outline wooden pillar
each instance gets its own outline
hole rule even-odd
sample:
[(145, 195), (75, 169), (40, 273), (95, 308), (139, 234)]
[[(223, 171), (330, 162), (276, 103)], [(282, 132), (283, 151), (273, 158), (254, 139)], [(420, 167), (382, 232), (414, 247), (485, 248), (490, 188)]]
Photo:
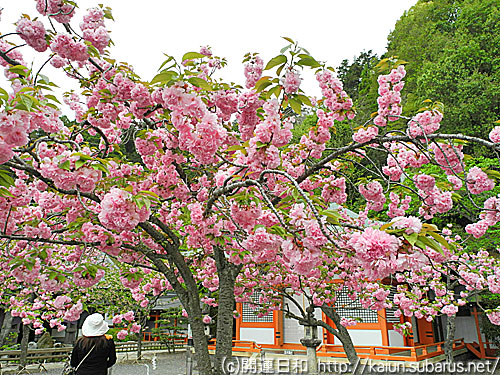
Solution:
[(484, 358), (486, 355), (483, 341), (482, 340), (480, 329), (478, 316), (479, 314), (477, 310), (477, 307), (474, 305), (472, 313), (474, 316), (477, 334), (478, 338), (478, 342), (480, 346), (480, 353), (482, 358)]
[(387, 321), (386, 309), (383, 309), (378, 312), (379, 314), (378, 319), (382, 337), (382, 345), (385, 346), (389, 346), (388, 330)]

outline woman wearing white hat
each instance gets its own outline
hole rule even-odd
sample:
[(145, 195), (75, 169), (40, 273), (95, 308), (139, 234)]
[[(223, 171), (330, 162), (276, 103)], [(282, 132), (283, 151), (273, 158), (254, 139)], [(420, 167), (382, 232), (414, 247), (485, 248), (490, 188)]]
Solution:
[(107, 375), (107, 369), (115, 364), (116, 360), (116, 354), (115, 345), (111, 336), (106, 334), (109, 328), (102, 315), (98, 313), (87, 316), (83, 324), (82, 331), (83, 336), (77, 340), (73, 349), (71, 359), (71, 366), (77, 368), (76, 375)]

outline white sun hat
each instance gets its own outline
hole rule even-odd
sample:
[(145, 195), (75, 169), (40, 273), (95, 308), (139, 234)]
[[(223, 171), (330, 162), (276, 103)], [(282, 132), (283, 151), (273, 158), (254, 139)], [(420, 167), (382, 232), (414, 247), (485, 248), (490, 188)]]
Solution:
[(98, 313), (93, 314), (88, 316), (85, 320), (82, 327), (82, 334), (88, 337), (101, 336), (105, 334), (109, 329), (108, 324), (104, 319), (102, 315)]

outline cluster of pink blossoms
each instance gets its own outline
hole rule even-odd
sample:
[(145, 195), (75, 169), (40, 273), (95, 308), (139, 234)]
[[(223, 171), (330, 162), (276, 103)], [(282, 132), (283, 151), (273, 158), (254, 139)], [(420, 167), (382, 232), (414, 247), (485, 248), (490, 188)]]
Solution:
[(246, 85), (245, 83), (246, 88), (250, 89), (254, 87), (257, 81), (261, 78), (264, 66), (263, 61), (259, 56), (254, 56), (249, 62), (244, 65), (244, 74), (246, 78)]
[[(59, 156), (52, 156), (50, 152), (44, 152), (45, 147), (40, 147), (39, 152), (42, 162), (40, 165), (40, 171), (43, 176), (53, 180), (56, 187), (67, 190), (70, 190), (76, 188), (83, 192), (90, 192), (94, 190), (97, 183), (102, 177), (102, 172), (90, 167), (84, 166), (75, 171), (66, 170), (59, 167), (60, 163), (69, 160), (71, 168), (74, 168), (76, 162), (80, 158), (77, 156), (72, 156), (70, 151), (62, 151)], [(45, 144), (39, 145), (44, 146)]]
[(312, 276), (316, 271), (320, 271), (316, 268), (320, 265), (322, 261), (319, 253), (311, 249), (301, 248), (292, 240), (285, 240), (282, 244), (282, 255), (283, 263), (297, 274), (307, 276)]
[(433, 133), (439, 129), (443, 116), (440, 112), (434, 111), (424, 111), (426, 112), (418, 113), (408, 124), (408, 135), (413, 138), (420, 136), (424, 134), (429, 134)]
[(57, 21), (61, 23), (68, 23), (74, 15), (74, 11), (75, 7), (72, 5), (67, 3), (62, 0), (36, 0), (36, 9), (40, 14), (49, 16), (53, 18)]
[(321, 195), (325, 202), (333, 202), (338, 204), (342, 204), (346, 202), (347, 198), (346, 187), (346, 182), (344, 177), (337, 178), (333, 175), (328, 178), (323, 180), (324, 186)]
[[(265, 120), (257, 124), (254, 131), (254, 135), (249, 142), (248, 156), (246, 158), (246, 163), (250, 164), (257, 170), (262, 169), (263, 166), (267, 166), (270, 168), (276, 168), (280, 163), (280, 153), (278, 148), (288, 144), (292, 136), (291, 130), (294, 125), (290, 122), (283, 122), (283, 127), (279, 112), (279, 102), (274, 99), (267, 102), (262, 106), (265, 112)], [(261, 143), (268, 144), (266, 147), (260, 147)]]
[(365, 185), (364, 184), (359, 185), (359, 191), (368, 202), (367, 208), (371, 210), (378, 211), (382, 210), (386, 201), (386, 197), (385, 197), (382, 185), (377, 181), (373, 181)]
[(489, 134), (489, 138), (492, 142), (496, 143), (500, 143), (500, 126), (497, 126), (493, 128)]
[(379, 87), (378, 92), (380, 96), (377, 100), (378, 104), (378, 114), (374, 119), (374, 124), (380, 126), (384, 126), (387, 124), (387, 120), (392, 121), (396, 121), (401, 113), (402, 112), (401, 99), (401, 91), (404, 85), (402, 80), (405, 76), (406, 72), (403, 65), (401, 65), (394, 69), (387, 75), (382, 75), (378, 77), (378, 81)]
[(57, 34), (52, 41), (50, 45), (51, 50), (59, 55), (59, 57), (67, 59), (74, 61), (86, 61), (89, 57), (87, 47), (84, 43), (75, 41), (69, 34)]
[(387, 165), (383, 166), (382, 169), (383, 173), (389, 176), (392, 181), (399, 181), (405, 168), (419, 168), (423, 165), (429, 163), (429, 159), (425, 155), (418, 152), (409, 145), (407, 146), (404, 144), (393, 142), (392, 143), (383, 145), (391, 152), (387, 158)]
[(374, 139), (378, 134), (379, 131), (377, 126), (370, 126), (366, 128), (360, 128), (357, 132), (353, 134), (352, 138), (355, 142), (362, 143), (367, 142)]
[(400, 196), (393, 192), (390, 192), (389, 198), (390, 200), (388, 207), (387, 215), (392, 218), (399, 216), (404, 216), (405, 211), (409, 209), (411, 200), (411, 196), (407, 195), (402, 200)]
[(32, 21), (25, 17), (22, 17), (17, 23), (16, 32), (20, 33), (20, 37), (30, 46), (39, 52), (44, 52), (48, 47), (47, 42), (45, 38), (45, 27), (41, 21)]
[(141, 222), (143, 222), (149, 218), (150, 212), (148, 208), (144, 205), (140, 210), (137, 206), (131, 199), (132, 195), (128, 192), (117, 188), (112, 188), (103, 198), (100, 204), (101, 208), (101, 211), (98, 216), (101, 223), (106, 228), (120, 232), (127, 230), (131, 230), (137, 226)]
[(433, 143), (428, 146), (434, 153), (434, 157), (437, 162), (447, 175), (456, 174), (463, 172), (463, 167), (462, 163), (464, 156), (463, 151), (462, 153), (463, 145), (461, 144), (457, 145), (453, 145), (438, 143)]
[(492, 190), (495, 186), (495, 182), (489, 178), (485, 172), (480, 168), (475, 166), (470, 169), (467, 175), (467, 180), (466, 185), (469, 191), (473, 194), (479, 194), (482, 192)]
[(347, 327), (351, 327), (357, 325), (358, 322), (355, 320), (351, 318), (342, 317), (340, 323), (342, 326)]
[(396, 258), (400, 244), (400, 240), (396, 237), (385, 232), (370, 227), (366, 229), (361, 233), (357, 232), (352, 235), (348, 242), (355, 252), (356, 259), (361, 265), (366, 267), (368, 279), (372, 280), (385, 277), (393, 272), (397, 267), (395, 266)]
[(0, 163), (4, 163), (10, 159), (13, 156), (12, 147), (21, 147), (28, 143), (28, 132), (31, 131), (27, 112), (22, 111), (18, 111), (11, 115), (4, 113), (0, 114)]
[(494, 310), (494, 311), (487, 313), (487, 315), (489, 319), (492, 323), (496, 325), (500, 325), (500, 311), (498, 310)]
[(351, 119), (355, 118), (355, 113), (352, 109), (353, 103), (343, 88), (342, 82), (337, 78), (334, 75), (330, 70), (325, 70), (316, 74), (316, 78), (320, 86), (322, 94), (325, 98), (324, 105), (333, 112), (333, 116), (335, 120), (342, 121), (346, 118)]
[(419, 189), (419, 193), (424, 199), (424, 204), (419, 209), (419, 214), (423, 216), (426, 219), (430, 219), (437, 213), (444, 213), (449, 211), (453, 207), (452, 194), (450, 191), (442, 191), (435, 186), (431, 189), (426, 191)]
[(217, 115), (224, 121), (229, 121), (232, 115), (238, 111), (238, 95), (232, 90), (224, 91), (220, 90), (215, 94), (214, 99), (215, 104), (217, 108)]
[(283, 81), (283, 87), (286, 94), (293, 94), (297, 92), (299, 88), (300, 84), (302, 80), (298, 72), (294, 70), (288, 70), (285, 75)]
[(420, 233), (420, 232), (422, 228), (422, 224), (421, 220), (417, 218), (412, 216), (407, 216), (409, 217), (397, 217), (393, 218), (391, 222), (393, 223), (392, 227), (397, 229), (402, 228), (407, 229), (404, 231), (408, 234), (416, 233)]
[(243, 141), (249, 140), (253, 135), (256, 125), (259, 123), (260, 119), (257, 114), (257, 109), (261, 107), (263, 103), (263, 101), (259, 99), (259, 94), (252, 90), (253, 91), (248, 91), (241, 94), (238, 99), (238, 112), (236, 115), (238, 122), (238, 126), (241, 137)]
[(83, 32), (83, 39), (92, 43), (93, 46), (99, 50), (99, 52), (104, 53), (104, 50), (107, 46), (110, 40), (109, 34), (106, 29), (104, 25), (104, 13), (101, 9), (97, 8), (92, 8), (88, 10), (88, 14), (83, 17), (83, 21), (80, 25), (80, 27)]
[(466, 232), (472, 235), (476, 238), (478, 238), (484, 235), (489, 227), (494, 225), (500, 221), (500, 197), (489, 197), (484, 203), (484, 211), (480, 215), (480, 219), (477, 223), (470, 224), (465, 227)]
[[(190, 151), (200, 163), (207, 164), (213, 162), (216, 151), (223, 143), (227, 136), (227, 132), (217, 116), (209, 111), (199, 96), (186, 92), (185, 89), (177, 86), (171, 86), (157, 92), (153, 95), (152, 99), (172, 111), (171, 117), (172, 123), (178, 132), (178, 147), (182, 150)], [(143, 109), (148, 103), (136, 104)], [(131, 94), (135, 95), (136, 89), (134, 89)], [(143, 115), (147, 111), (144, 108)]]
[(260, 204), (256, 204), (255, 202), (251, 202), (250, 204), (246, 205), (239, 205), (234, 202), (231, 206), (231, 217), (234, 221), (236, 223), (246, 230), (249, 231), (253, 230), (253, 229), (257, 223), (258, 218), (262, 215), (262, 208)]

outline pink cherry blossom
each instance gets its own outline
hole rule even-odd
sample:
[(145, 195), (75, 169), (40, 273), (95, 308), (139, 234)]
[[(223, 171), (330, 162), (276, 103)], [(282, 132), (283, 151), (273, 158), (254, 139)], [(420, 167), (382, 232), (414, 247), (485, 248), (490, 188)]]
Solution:
[(128, 334), (128, 331), (126, 330), (120, 330), (117, 334), (117, 338), (120, 340), (122, 340), (126, 338)]
[(47, 42), (45, 39), (45, 27), (41, 21), (32, 21), (24, 17), (22, 17), (17, 23), (16, 31), (19, 33), (21, 38), (30, 46), (39, 52), (44, 52), (48, 47)]

